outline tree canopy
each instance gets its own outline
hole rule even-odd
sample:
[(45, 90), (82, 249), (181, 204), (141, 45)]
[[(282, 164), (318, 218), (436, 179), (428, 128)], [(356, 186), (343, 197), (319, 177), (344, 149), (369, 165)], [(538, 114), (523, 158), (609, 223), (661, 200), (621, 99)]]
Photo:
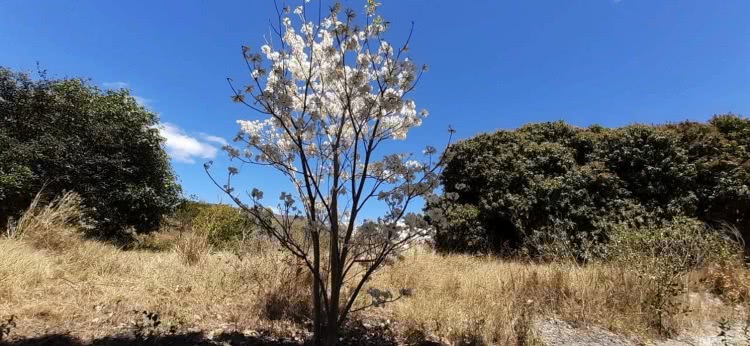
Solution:
[(71, 78), (48, 79), (43, 72), (39, 79), (32, 79), (27, 73), (19, 73), (0, 67), (0, 222), (4, 223), (24, 210), (39, 191), (52, 197), (64, 191), (73, 191), (81, 195), (89, 217), (94, 221), (94, 233), (101, 236), (114, 236), (129, 226), (141, 232), (157, 229), (161, 216), (175, 205), (180, 190), (162, 146), (162, 139), (156, 126), (158, 122), (156, 115), (138, 104), (127, 90), (101, 90), (84, 80)]

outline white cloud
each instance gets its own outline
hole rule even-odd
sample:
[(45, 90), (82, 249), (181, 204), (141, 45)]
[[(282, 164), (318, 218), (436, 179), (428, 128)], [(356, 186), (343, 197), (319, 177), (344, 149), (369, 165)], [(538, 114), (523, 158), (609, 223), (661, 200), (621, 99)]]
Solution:
[(222, 139), (219, 137), (202, 134), (201, 136), (207, 141), (202, 141), (195, 137), (189, 135), (175, 125), (168, 123), (163, 123), (159, 128), (161, 135), (166, 139), (165, 146), (168, 154), (174, 161), (185, 163), (195, 163), (197, 159), (209, 160), (215, 158), (219, 149), (207, 142), (209, 137), (216, 139)]
[(618, 4), (624, 1), (625, 0), (612, 0), (613, 5), (614, 4)]
[(106, 82), (102, 83), (103, 87), (107, 88), (108, 89), (120, 89), (127, 88), (129, 87), (128, 83), (119, 81), (117, 82)]
[(228, 141), (222, 137), (211, 135), (204, 133), (199, 133), (200, 136), (206, 141), (215, 143), (224, 146), (228, 144)]

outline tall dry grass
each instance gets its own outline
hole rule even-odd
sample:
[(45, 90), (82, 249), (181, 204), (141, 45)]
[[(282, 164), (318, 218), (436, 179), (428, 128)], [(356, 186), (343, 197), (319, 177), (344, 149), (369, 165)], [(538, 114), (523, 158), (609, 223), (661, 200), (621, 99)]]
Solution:
[[(141, 318), (134, 310), (159, 312), (165, 326), (211, 330), (217, 328), (233, 329), (264, 328), (286, 335), (309, 319), (310, 277), (296, 262), (267, 239), (243, 244), (243, 252), (236, 249), (210, 251), (190, 234), (171, 237), (173, 245), (126, 251), (112, 245), (85, 239), (67, 228), (68, 218), (48, 216), (55, 207), (37, 207), (14, 236), (0, 239), (0, 313), (18, 316), (18, 335), (54, 330), (68, 332), (81, 337), (97, 337), (126, 330), (134, 319)], [(526, 345), (535, 343), (536, 322), (551, 318), (563, 320), (575, 326), (595, 325), (627, 335), (653, 337), (657, 334), (649, 301), (653, 291), (653, 280), (621, 265), (601, 263), (581, 266), (572, 262), (538, 264), (460, 255), (441, 256), (423, 248), (416, 248), (391, 266), (387, 267), (368, 283), (370, 287), (398, 292), (402, 288), (412, 288), (412, 295), (378, 308), (370, 308), (354, 315), (358, 319), (388, 319), (403, 338), (430, 338), (453, 344), (466, 343), (508, 345)], [(690, 312), (674, 316), (670, 323), (678, 330), (696, 330), (733, 312), (731, 307), (706, 298), (707, 291), (721, 289), (734, 292), (737, 299), (744, 299), (747, 288), (747, 270), (732, 265), (730, 274), (722, 267), (715, 266), (690, 272), (682, 278), (692, 291), (677, 297)], [(65, 242), (48, 242), (38, 235), (53, 237), (63, 233)], [(59, 201), (56, 210), (72, 210)], [(367, 296), (362, 296), (358, 305), (368, 305)], [(166, 244), (165, 235), (153, 235)]]
[[(283, 334), (289, 332), (289, 326), (306, 321), (309, 311), (309, 279), (291, 259), (276, 250), (242, 258), (226, 252), (208, 253), (200, 262), (190, 265), (175, 251), (156, 252), (143, 250), (123, 251), (110, 245), (84, 240), (62, 252), (49, 252), (16, 239), (2, 239), (0, 246), (0, 311), (19, 316), (19, 328), (39, 329), (43, 326), (56, 326), (83, 336), (95, 336), (124, 328), (134, 319), (133, 310), (159, 311), (166, 324), (210, 330), (214, 328), (268, 328)], [(491, 344), (518, 344), (518, 340), (534, 340), (534, 321), (547, 318), (561, 319), (578, 326), (597, 325), (623, 334), (653, 336), (656, 332), (651, 324), (646, 303), (649, 292), (648, 281), (626, 270), (606, 265), (578, 266), (574, 264), (532, 264), (466, 256), (440, 256), (427, 251), (420, 251), (408, 255), (372, 280), (369, 286), (396, 291), (404, 287), (413, 289), (413, 295), (388, 304), (383, 308), (370, 308), (354, 317), (365, 319), (392, 319), (403, 336), (419, 334), (454, 343), (470, 340)], [(679, 317), (675, 324), (682, 329), (695, 329), (722, 316), (730, 308), (708, 304), (699, 294), (684, 297), (693, 311)]]
[(15, 223), (11, 223), (6, 231), (6, 237), (19, 240), (23, 240), (37, 248), (47, 249), (59, 251), (64, 249), (71, 244), (77, 241), (76, 233), (80, 230), (80, 223), (82, 216), (80, 196), (72, 192), (67, 192), (48, 203), (42, 203), (43, 195), (41, 191), (35, 196), (28, 208)]
[[(519, 340), (533, 338), (534, 321), (547, 318), (561, 319), (575, 326), (595, 325), (623, 334), (639, 337), (658, 337), (648, 302), (654, 286), (649, 279), (629, 269), (610, 264), (596, 264), (581, 266), (571, 263), (556, 263), (538, 264), (497, 260), (489, 257), (476, 257), (460, 255), (442, 256), (423, 251), (411, 255), (374, 279), (371, 285), (396, 291), (405, 286), (414, 290), (413, 296), (390, 303), (384, 311), (394, 320), (403, 322), (408, 332), (435, 336), (440, 339), (458, 343), (466, 339), (480, 340), (487, 344), (518, 344)], [(678, 330), (699, 330), (726, 313), (732, 308), (710, 304), (703, 294), (687, 294), (679, 298), (691, 312), (676, 316), (673, 322)], [(696, 281), (700, 273), (696, 272), (686, 280)]]
[[(156, 311), (162, 315), (166, 324), (207, 329), (229, 326), (277, 328), (280, 323), (282, 328), (287, 322), (271, 323), (268, 321), (281, 318), (273, 302), (285, 304), (277, 295), (288, 296), (292, 301), (301, 297), (299, 281), (292, 286), (288, 284), (294, 269), (284, 265), (286, 258), (279, 252), (239, 260), (231, 253), (217, 253), (206, 255), (199, 263), (188, 264), (177, 251), (156, 252), (140, 250), (124, 251), (111, 245), (83, 239), (63, 252), (52, 252), (37, 248), (26, 242), (13, 239), (1, 239), (0, 244), (0, 308), (3, 314), (19, 316), (19, 329), (43, 326), (57, 326), (85, 336), (124, 327), (135, 318), (132, 311)], [(271, 291), (277, 296), (268, 296)], [(267, 316), (269, 311), (275, 316)]]
[(199, 263), (209, 254), (211, 247), (207, 236), (200, 234), (190, 233), (180, 237), (176, 242), (174, 246), (175, 251), (184, 263), (188, 265), (195, 265)]

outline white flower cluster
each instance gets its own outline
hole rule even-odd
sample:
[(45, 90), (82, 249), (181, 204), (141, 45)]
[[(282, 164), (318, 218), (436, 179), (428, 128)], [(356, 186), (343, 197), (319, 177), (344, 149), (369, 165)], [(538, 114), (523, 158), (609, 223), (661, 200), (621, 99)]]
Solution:
[(399, 58), (404, 49), (396, 49), (381, 37), (386, 28), (385, 21), (368, 10), (368, 24), (358, 27), (347, 17), (344, 22), (338, 19), (338, 13), (333, 13), (318, 24), (306, 20), (304, 6), (298, 6), (292, 12), (293, 16), (282, 17), (279, 48), (267, 43), (259, 49), (268, 64), (261, 63), (262, 58), (253, 61), (251, 75), (259, 90), (253, 97), (260, 109), (271, 116), (266, 120), (242, 120), (238, 122), (250, 145), (260, 150), (259, 160), (288, 162), (303, 152), (307, 155), (323, 157), (330, 154), (331, 147), (336, 145), (338, 152), (346, 151), (360, 138), (376, 138), (405, 139), (410, 128), (420, 125), (427, 112), (417, 112), (415, 101), (404, 98), (413, 88), (419, 73), (414, 63), (407, 58)]

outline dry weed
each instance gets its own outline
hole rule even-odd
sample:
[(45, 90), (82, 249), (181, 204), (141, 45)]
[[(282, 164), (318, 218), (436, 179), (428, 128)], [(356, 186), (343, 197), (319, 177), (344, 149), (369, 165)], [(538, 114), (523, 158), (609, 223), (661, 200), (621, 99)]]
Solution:
[(60, 251), (69, 248), (76, 240), (80, 225), (79, 223), (82, 217), (80, 196), (71, 192), (67, 192), (46, 204), (42, 205), (43, 192), (38, 192), (29, 207), (22, 215), (16, 223), (10, 225), (6, 231), (6, 237), (26, 241), (36, 248)]
[(175, 245), (175, 251), (185, 264), (191, 265), (195, 265), (201, 262), (201, 261), (209, 252), (211, 247), (208, 238), (204, 235), (193, 233), (185, 235), (178, 240)]

